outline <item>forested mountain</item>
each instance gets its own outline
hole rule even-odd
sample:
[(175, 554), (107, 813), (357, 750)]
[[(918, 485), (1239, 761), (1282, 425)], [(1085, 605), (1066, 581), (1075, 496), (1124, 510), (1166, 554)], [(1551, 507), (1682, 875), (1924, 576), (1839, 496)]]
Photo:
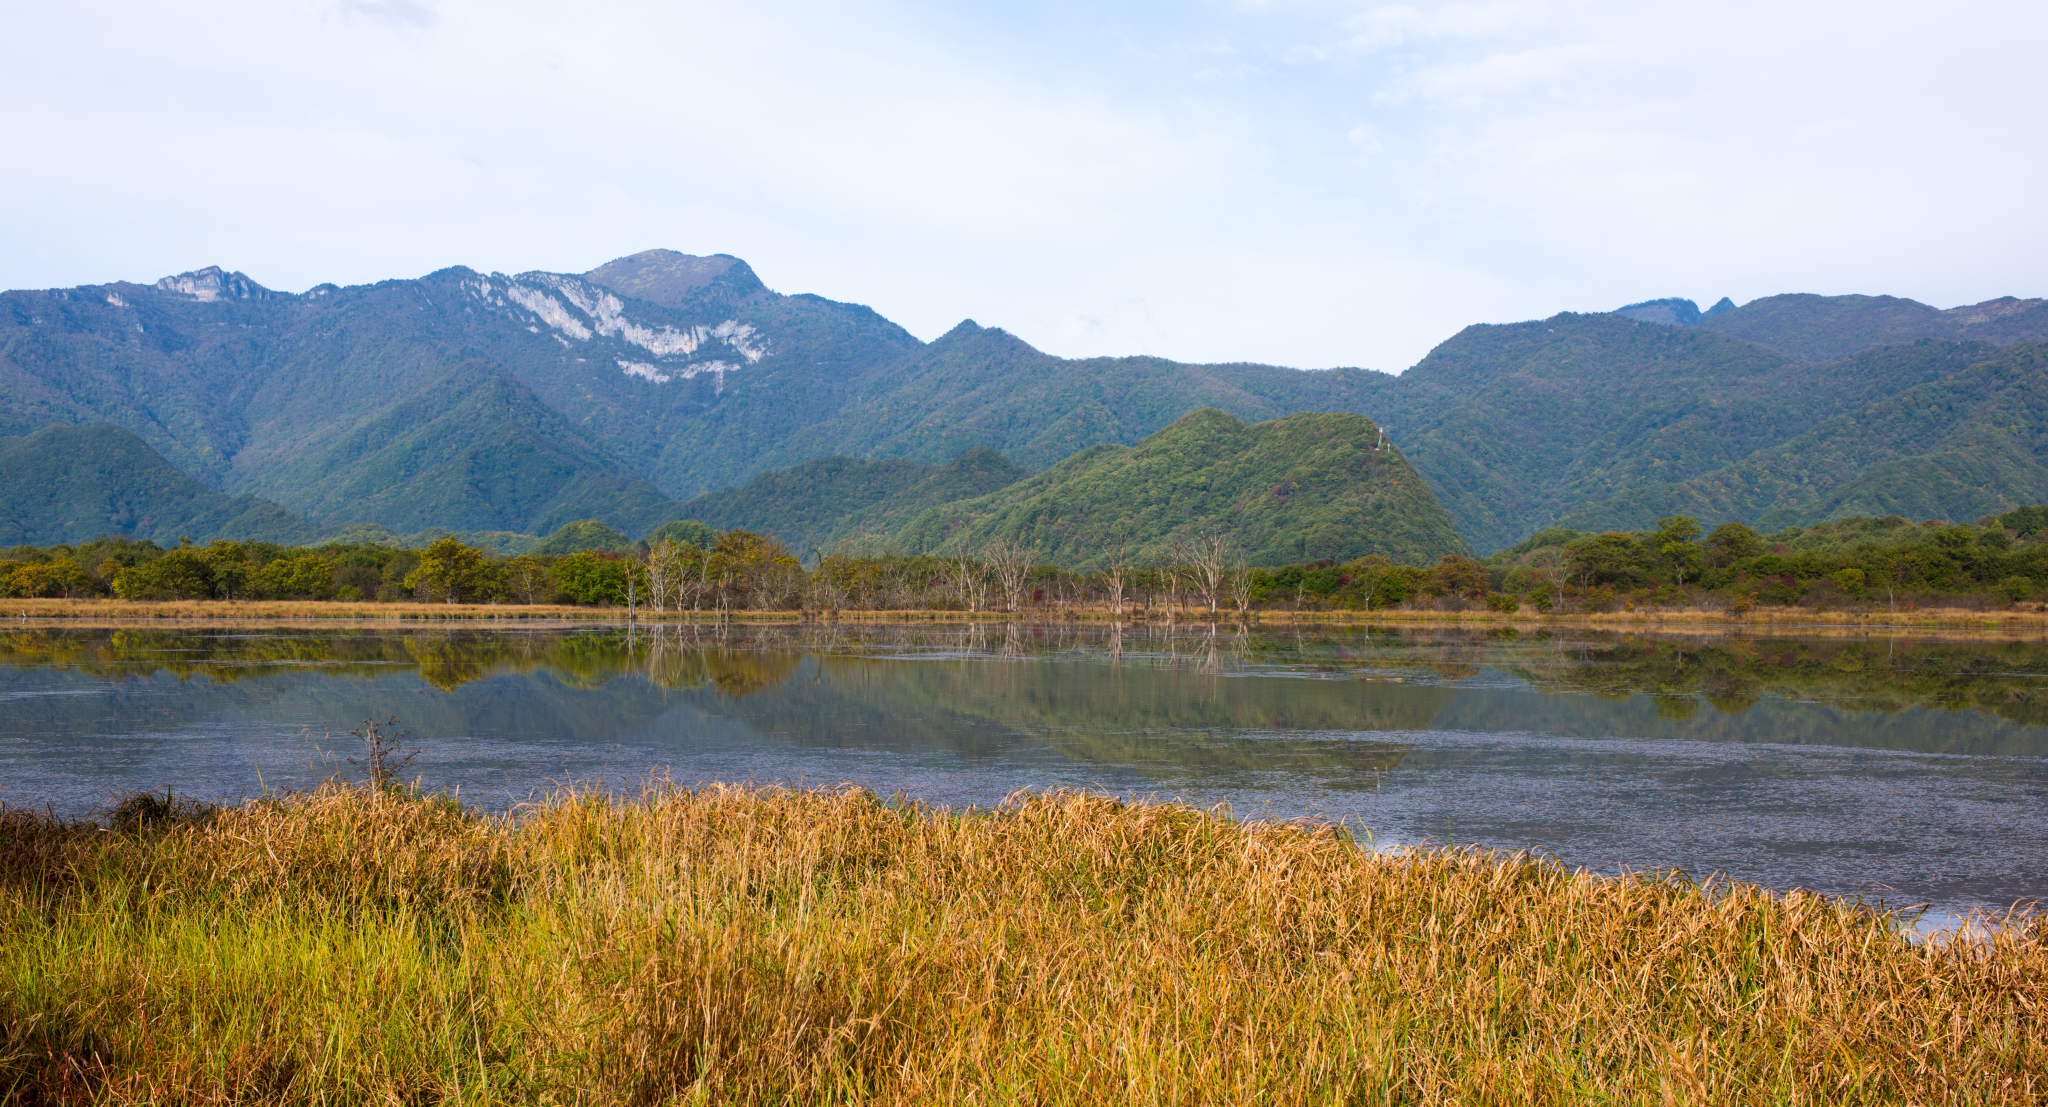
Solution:
[(616, 460), (587, 442), (561, 414), (541, 403), (525, 385), (496, 363), (474, 357), (440, 369), (338, 432), (309, 434), (302, 450), (252, 475), (241, 487), (291, 501), (305, 515), (324, 522), (371, 520), (400, 531), (438, 527), (546, 534), (573, 520), (600, 517), (637, 535), (674, 518), (675, 503), (646, 480), (623, 475)]
[(1848, 516), (1898, 516), (1966, 521), (2048, 499), (2048, 346), (2030, 341), (2002, 348), (1981, 343), (1922, 343), (1874, 349), (1842, 362), (1802, 368), (1792, 384), (1809, 400), (1803, 414), (1811, 429), (1675, 484), (1648, 479), (1626, 494), (1564, 514), (1562, 524), (1581, 529), (1625, 529), (1664, 515), (1683, 514), (1714, 521), (1740, 520), (1768, 530)]
[[(589, 279), (555, 274), (483, 275), (464, 269), (346, 289), (323, 286), (296, 297), (269, 292), (240, 275), (206, 270), (144, 286), (128, 284), (0, 295), (0, 429), (18, 432), (46, 424), (110, 422), (133, 431), (188, 474), (230, 492), (255, 488), (318, 523), (365, 521), (412, 528), (417, 519), (397, 498), (361, 507), (332, 492), (354, 476), (453, 489), (443, 451), (385, 451), (389, 436), (406, 428), (470, 423), (473, 438), (523, 437), (522, 451), (547, 456), (614, 493), (636, 477), (674, 493), (692, 493), (752, 474), (761, 450), (836, 413), (851, 388), (920, 344), (864, 307), (768, 292), (744, 263), (734, 261), (673, 306), (625, 299)], [(547, 525), (533, 514), (548, 497), (528, 489), (508, 503), (475, 486), (461, 525), (510, 529)], [(629, 508), (590, 507), (618, 525), (635, 526), (644, 495), (623, 493)], [(635, 268), (621, 261), (606, 270), (623, 281)]]
[(1927, 339), (2007, 344), (2018, 341), (2048, 341), (2048, 300), (2007, 297), (1945, 310), (1891, 296), (1793, 294), (1766, 297), (1699, 321), (1702, 327), (1766, 346), (1802, 360), (1825, 361), (1840, 359), (1872, 347)]
[(723, 529), (737, 528), (772, 534), (801, 554), (830, 549), (843, 543), (882, 542), (923, 509), (997, 491), (1026, 476), (1026, 471), (986, 446), (972, 448), (945, 465), (928, 465), (904, 459), (869, 460), (840, 456), (818, 459), (757, 475), (743, 487), (706, 494), (680, 507), (680, 517)]
[(820, 450), (848, 456), (903, 457), (938, 463), (976, 445), (988, 445), (1027, 468), (1042, 468), (1096, 443), (1134, 444), (1193, 410), (1214, 406), (1242, 419), (1258, 421), (1301, 410), (1365, 410), (1396, 378), (1357, 369), (1306, 371), (1254, 364), (1193, 365), (1150, 357), (1065, 359), (1042, 353), (1009, 333), (967, 321), (858, 390), (840, 414), (765, 455), (770, 464), (784, 464)]
[(1676, 511), (1707, 519), (1784, 526), (1850, 514), (1906, 512), (1967, 520), (2042, 499), (2038, 477), (2048, 446), (2017, 411), (2030, 395), (2048, 395), (2036, 345), (1923, 340), (1869, 349), (1838, 361), (1810, 362), (1718, 332), (1713, 325), (1746, 307), (1695, 326), (1649, 324), (1616, 314), (1563, 314), (1535, 323), (1469, 327), (1435, 349), (1367, 407), (1393, 434), (1477, 550), (1497, 550), (1551, 525), (1639, 530)]
[(315, 532), (276, 504), (246, 495), (230, 497), (196, 481), (166, 461), (133, 433), (105, 424), (89, 427), (49, 426), (22, 437), (0, 438), (0, 546), (80, 543), (105, 534), (128, 534), (173, 545), (181, 535), (200, 540), (218, 537), (290, 543), (310, 540)]
[(994, 538), (1016, 539), (1046, 561), (1079, 568), (1100, 567), (1110, 550), (1120, 545), (1139, 563), (1163, 563), (1176, 546), (1208, 534), (1227, 535), (1254, 566), (1378, 555), (1403, 563), (1426, 564), (1447, 553), (1464, 553), (1466, 545), (1419, 475), (1396, 451), (1384, 447), (1377, 427), (1365, 417), (1351, 414), (1300, 413), (1249, 426), (1221, 410), (1207, 408), (1188, 415), (1133, 447), (1097, 444), (1039, 474), (990, 494), (934, 507), (916, 516), (893, 537), (896, 548), (919, 552), (975, 551)]
[[(156, 282), (0, 293), (0, 435), (107, 422), (132, 433), (207, 491), (261, 497), (327, 532), (348, 524), (541, 534), (589, 518), (638, 538), (668, 519), (749, 520), (801, 543), (898, 532), (916, 511), (997, 485), (948, 486), (938, 473), (979, 447), (1024, 472), (1044, 470), (1097, 445), (1130, 447), (1204, 407), (1254, 424), (1305, 411), (1362, 413), (1388, 429), (1473, 549), (1496, 550), (1549, 525), (1644, 527), (1673, 510), (1780, 526), (1855, 510), (1964, 518), (2041, 499), (2042, 445), (2027, 419), (2042, 384), (2036, 342), (2048, 338), (2048, 301), (2004, 299), (1946, 311), (1890, 297), (1780, 296), (1707, 310), (1677, 298), (1636, 303), (1616, 312), (1466, 328), (1399, 377), (1357, 369), (1304, 371), (1252, 364), (1194, 365), (1147, 357), (1063, 360), (970, 320), (928, 345), (863, 306), (770, 291), (744, 260), (650, 250), (577, 274), (483, 274), (457, 267), (414, 279), (279, 294), (241, 274), (205, 269)], [(176, 512), (137, 499), (102, 511), (113, 530)], [(22, 525), (58, 526), (37, 508)]]

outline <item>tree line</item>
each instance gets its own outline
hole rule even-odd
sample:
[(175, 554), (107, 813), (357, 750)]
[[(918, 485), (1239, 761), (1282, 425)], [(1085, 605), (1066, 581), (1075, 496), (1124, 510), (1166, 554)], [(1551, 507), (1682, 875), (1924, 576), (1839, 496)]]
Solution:
[(498, 556), (447, 537), (418, 550), (354, 542), (302, 548), (236, 540), (171, 546), (110, 536), (76, 546), (16, 547), (0, 559), (0, 594), (9, 597), (115, 597), (139, 600), (290, 600), (575, 605), (723, 615), (742, 610), (943, 610), (987, 612), (1088, 608), (1119, 615), (1247, 613), (1252, 610), (1375, 610), (1400, 609), (1590, 612), (1640, 605), (1888, 605), (1894, 609), (1969, 595), (1981, 602), (2024, 603), (2048, 590), (2048, 507), (2026, 507), (1968, 525), (1898, 518), (1851, 519), (1764, 535), (1741, 523), (1722, 524), (1708, 533), (1688, 516), (1666, 517), (1655, 530), (1586, 534), (1553, 529), (1484, 561), (1456, 554), (1422, 567), (1375, 557), (1250, 567), (1225, 534), (1198, 535), (1177, 543), (1161, 564), (1139, 564), (1120, 554), (1113, 538), (1102, 569), (1081, 574), (1038, 562), (1035, 550), (1009, 539), (992, 540), (972, 556), (861, 552), (842, 547), (813, 555), (809, 567), (775, 538), (742, 530), (702, 531), (697, 542), (662, 536), (630, 550)]

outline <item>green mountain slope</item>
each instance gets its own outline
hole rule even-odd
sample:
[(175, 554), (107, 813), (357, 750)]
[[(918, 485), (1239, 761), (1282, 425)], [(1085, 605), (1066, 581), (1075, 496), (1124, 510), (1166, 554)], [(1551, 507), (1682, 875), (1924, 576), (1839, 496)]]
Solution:
[(629, 552), (635, 548), (635, 543), (629, 536), (594, 520), (581, 520), (564, 525), (525, 551), (534, 555), (562, 555), (586, 551)]
[(1809, 425), (1786, 408), (1780, 387), (1791, 370), (1787, 358), (1766, 349), (1698, 329), (1644, 323), (1610, 314), (1566, 314), (1537, 322), (1467, 328), (1435, 349), (1403, 377), (1375, 414), (1422, 474), (1475, 549), (1495, 550), (1536, 532), (1590, 499), (1605, 500), (1646, 480), (1696, 475), (1802, 432)]
[[(207, 269), (148, 285), (125, 284), (0, 294), (0, 432), (106, 421), (128, 428), (201, 482), (232, 492), (256, 488), (287, 501), (326, 504), (329, 483), (370, 462), (323, 448), (434, 386), (450, 359), (472, 355), (494, 362), (573, 429), (599, 475), (647, 477), (690, 495), (751, 475), (762, 450), (831, 416), (861, 382), (920, 346), (915, 338), (864, 307), (771, 292), (736, 261), (688, 296), (662, 294), (667, 304), (625, 298), (582, 276), (555, 274), (488, 275), (457, 267), (421, 278), (348, 288), (322, 286), (299, 296), (270, 292), (241, 276)], [(390, 499), (368, 506), (364, 521), (405, 529), (414, 521)], [(603, 270), (623, 285), (634, 268), (621, 261)], [(326, 468), (297, 465), (319, 451)]]
[(217, 537), (291, 543), (311, 540), (314, 530), (274, 503), (246, 495), (231, 497), (202, 485), (166, 461), (135, 434), (108, 424), (89, 426), (51, 426), (22, 437), (0, 438), (0, 546), (74, 544), (106, 534), (126, 534), (170, 544), (182, 535), (203, 542)]
[[(238, 274), (208, 268), (158, 282), (0, 293), (0, 434), (106, 422), (128, 429), (202, 486), (263, 496), (323, 526), (360, 522), (411, 534), (435, 528), (543, 532), (585, 517), (639, 535), (686, 499), (710, 494), (701, 511), (820, 542), (900, 528), (901, 514), (871, 515), (915, 470), (825, 467), (799, 478), (838, 489), (832, 496), (764, 486), (760, 508), (729, 506), (755, 475), (833, 457), (939, 465), (981, 446), (1035, 470), (1097, 445), (1133, 446), (1191, 412), (1212, 406), (1253, 424), (1300, 411), (1360, 412), (1388, 429), (1475, 549), (1497, 549), (1564, 518), (1645, 527), (1672, 503), (1706, 503), (1727, 511), (1831, 511), (1826, 498), (1691, 488), (1690, 481), (1747, 483), (1721, 471), (1795, 442), (1848, 412), (1901, 399), (1936, 368), (1936, 355), (1877, 353), (1916, 342), (2009, 344), (2048, 339), (2048, 301), (2004, 299), (1947, 311), (1888, 297), (1777, 296), (1700, 313), (1689, 300), (1646, 301), (1615, 312), (1465, 329), (1400, 377), (1355, 369), (1303, 371), (1253, 364), (1194, 365), (1147, 357), (1064, 360), (970, 321), (927, 346), (864, 306), (771, 291), (743, 260), (655, 249), (581, 273), (486, 274), (455, 267), (414, 279), (283, 295)], [(1906, 472), (1909, 459), (1847, 450), (1811, 480), (1832, 489), (1912, 483), (1929, 511), (1958, 516), (2031, 487), (2032, 446), (2015, 439), (2008, 457), (1973, 437)], [(456, 380), (448, 367), (470, 361), (496, 369)], [(1797, 450), (1773, 456), (1778, 474), (1804, 465)]]
[(1646, 485), (1617, 500), (1592, 504), (1563, 516), (1562, 524), (1581, 530), (1627, 529), (1646, 517), (1681, 513), (1711, 521), (1742, 520), (1770, 530), (1849, 516), (1884, 516), (1968, 520), (2048, 498), (2048, 344), (1926, 343), (1881, 348), (1817, 370), (1814, 375), (1841, 386), (1832, 390), (1813, 388), (1815, 415), (1811, 429), (1679, 483)]
[(774, 535), (799, 553), (829, 549), (837, 543), (879, 539), (897, 530), (915, 514), (934, 505), (975, 497), (1007, 487), (1027, 473), (988, 447), (978, 447), (939, 467), (901, 459), (867, 460), (844, 457), (823, 458), (757, 475), (742, 488), (727, 489), (694, 499), (681, 507), (680, 516), (721, 529), (742, 529)]
[(1097, 443), (1133, 444), (1195, 410), (1213, 406), (1245, 420), (1259, 421), (1301, 410), (1364, 410), (1396, 380), (1385, 374), (1354, 369), (1306, 371), (1250, 364), (1192, 365), (1150, 357), (1066, 359), (1042, 353), (1004, 330), (980, 327), (970, 319), (863, 387), (839, 414), (765, 454), (764, 464), (784, 465), (825, 453), (859, 457), (904, 457), (935, 463), (978, 445), (991, 447), (1029, 468), (1041, 468)]
[(316, 436), (306, 454), (270, 468), (248, 485), (287, 500), (314, 522), (335, 524), (367, 518), (401, 531), (440, 527), (545, 534), (575, 520), (594, 519), (633, 534), (643, 533), (674, 517), (675, 504), (647, 481), (618, 474), (611, 459), (590, 447), (564, 419), (496, 365), (473, 357), (450, 366), (337, 435)]
[(1763, 298), (1701, 319), (1698, 326), (1762, 345), (1805, 361), (1833, 361), (1873, 347), (1927, 339), (1994, 343), (2048, 340), (2048, 300), (2005, 298), (1944, 310), (1903, 298), (1887, 296), (1790, 294)]
[(1045, 560), (1079, 568), (1098, 567), (1106, 546), (1121, 536), (1136, 560), (1156, 563), (1170, 556), (1174, 543), (1206, 533), (1226, 534), (1254, 565), (1375, 555), (1421, 564), (1467, 548), (1421, 478), (1396, 451), (1378, 449), (1379, 430), (1369, 419), (1351, 414), (1302, 413), (1248, 426), (1221, 410), (1207, 409), (1188, 415), (1133, 447), (1098, 445), (999, 492), (930, 509), (909, 522), (894, 538), (900, 548), (938, 552), (973, 551), (996, 537), (1020, 540)]

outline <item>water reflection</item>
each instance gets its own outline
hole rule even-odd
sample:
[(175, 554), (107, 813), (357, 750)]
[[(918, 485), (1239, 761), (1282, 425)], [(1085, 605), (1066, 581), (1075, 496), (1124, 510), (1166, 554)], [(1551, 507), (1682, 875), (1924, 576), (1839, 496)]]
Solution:
[(120, 788), (165, 786), (225, 799), (318, 781), (351, 753), (334, 739), (364, 718), (396, 715), (426, 739), (416, 770), (484, 805), (521, 801), (554, 780), (632, 781), (658, 770), (680, 779), (847, 780), (945, 803), (995, 803), (1016, 787), (1088, 786), (1232, 804), (1240, 814), (1342, 818), (1395, 842), (1447, 839), (1552, 851), (1574, 864), (1729, 871), (1746, 879), (1963, 904), (2006, 902), (2048, 890), (2040, 849), (2048, 787), (2048, 648), (2037, 642), (1967, 642), (1907, 637), (1777, 638), (1218, 626), (816, 625), (381, 629), (17, 628), (0, 636), (0, 799), (86, 809)]

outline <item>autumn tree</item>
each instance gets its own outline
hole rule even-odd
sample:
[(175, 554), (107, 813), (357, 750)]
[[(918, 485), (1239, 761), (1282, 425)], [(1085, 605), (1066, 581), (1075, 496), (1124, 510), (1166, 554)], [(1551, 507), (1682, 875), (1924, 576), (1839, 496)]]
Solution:
[(1435, 593), (1466, 598), (1483, 598), (1489, 589), (1490, 578), (1486, 566), (1481, 562), (1470, 557), (1456, 554), (1445, 554), (1430, 571), (1429, 589)]

